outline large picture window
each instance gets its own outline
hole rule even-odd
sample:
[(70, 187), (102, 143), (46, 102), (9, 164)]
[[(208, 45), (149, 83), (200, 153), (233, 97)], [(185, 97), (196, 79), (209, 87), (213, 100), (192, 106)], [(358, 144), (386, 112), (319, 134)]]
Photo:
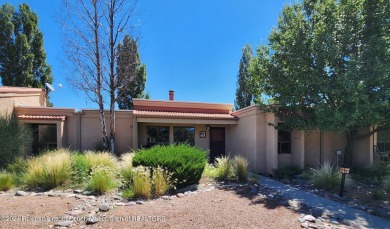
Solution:
[(148, 127), (147, 128), (147, 143), (149, 146), (154, 145), (160, 144), (164, 145), (169, 144), (169, 126), (150, 126)]
[(377, 146), (380, 152), (383, 152), (390, 151), (390, 130), (385, 130), (387, 131), (378, 131), (377, 134)]
[(174, 143), (187, 143), (192, 146), (195, 145), (195, 127), (173, 127), (174, 133)]
[(291, 154), (291, 133), (290, 131), (282, 130), (278, 130), (278, 154)]

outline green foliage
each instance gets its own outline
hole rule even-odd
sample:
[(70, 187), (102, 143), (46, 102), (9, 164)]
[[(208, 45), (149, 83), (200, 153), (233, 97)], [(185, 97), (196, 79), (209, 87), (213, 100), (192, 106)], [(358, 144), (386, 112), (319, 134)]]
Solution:
[(378, 189), (376, 190), (375, 190), (371, 192), (371, 196), (372, 198), (377, 200), (381, 200), (385, 199), (386, 195), (386, 192), (382, 189)]
[(27, 169), (24, 176), (26, 184), (30, 187), (33, 188), (39, 187), (46, 190), (54, 188), (65, 183), (70, 180), (71, 174), (71, 156), (69, 150), (63, 149), (58, 149), (60, 150), (51, 151), (37, 157), (32, 158), (27, 161)]
[(11, 174), (3, 172), (0, 172), (0, 191), (7, 191), (12, 188), (14, 184), (13, 183), (13, 179)]
[(104, 164), (93, 165), (90, 175), (87, 186), (87, 190), (91, 191), (95, 193), (100, 194), (104, 193), (117, 187), (118, 183), (115, 178), (116, 176), (114, 171), (112, 167), (104, 165)]
[(265, 95), (271, 97), (279, 106), (267, 107), (284, 120), (283, 128), (306, 130), (316, 129), (343, 132), (347, 136), (346, 162), (352, 163), (352, 144), (358, 134), (372, 126), (390, 126), (390, 108), (388, 99), (390, 88), (389, 80), (390, 64), (390, 29), (388, 21), (390, 9), (390, 2), (385, 0), (366, 1), (362, 0), (352, 0), (338, 1), (334, 0), (320, 1), (304, 1), (285, 6), (279, 17), (277, 27), (269, 34), (268, 44), (258, 48), (257, 56), (251, 64), (253, 83), (257, 89), (255, 93), (258, 101)]
[(385, 178), (383, 182), (383, 188), (386, 192), (390, 193), (390, 176), (389, 176)]
[(249, 163), (248, 163), (247, 159), (242, 156), (235, 156), (233, 162), (234, 166), (235, 176), (237, 178), (238, 182), (247, 182), (248, 180), (248, 167)]
[(176, 186), (180, 188), (193, 184), (198, 183), (202, 175), (206, 162), (206, 152), (205, 152), (198, 148), (192, 147), (188, 145), (181, 144), (179, 145), (157, 146), (147, 149), (142, 149), (136, 153), (133, 159), (133, 166), (136, 167), (141, 165), (148, 167), (155, 168), (159, 167), (164, 168), (172, 175), (172, 180), (177, 181)]
[(152, 193), (152, 188), (151, 179), (150, 168), (149, 168), (142, 166), (138, 166), (133, 169), (133, 174), (132, 181), (130, 189), (135, 197), (140, 197), (147, 198), (151, 197)]
[(121, 43), (118, 44), (117, 49), (118, 49), (117, 56), (117, 70), (118, 78), (125, 80), (124, 87), (120, 88), (118, 92), (119, 97), (118, 100), (118, 107), (121, 109), (133, 109), (133, 98), (149, 98), (150, 96), (144, 93), (145, 86), (146, 82), (146, 66), (143, 64), (141, 64), (140, 57), (138, 52), (138, 48), (137, 41), (133, 38), (128, 35), (126, 35)]
[(361, 181), (366, 183), (370, 183), (381, 182), (385, 177), (390, 175), (390, 165), (389, 165), (385, 163), (378, 163), (373, 165), (364, 167), (355, 168), (352, 170), (353, 174), (352, 173), (352, 178), (357, 181)]
[(217, 168), (216, 174), (216, 178), (219, 180), (227, 181), (229, 180), (233, 180), (235, 179), (234, 175), (234, 169), (232, 161), (226, 156), (221, 156), (223, 157), (216, 158), (216, 170)]
[(23, 184), (24, 182), (24, 175), (27, 170), (27, 160), (26, 160), (22, 158), (16, 158), (15, 162), (11, 164), (8, 165), (6, 171), (11, 174), (12, 174), (14, 184), (17, 186), (19, 186)]
[(71, 157), (72, 161), (71, 165), (72, 169), (72, 173), (71, 180), (76, 184), (82, 184), (87, 180), (91, 169), (89, 165), (88, 160), (85, 154), (78, 153), (74, 153)]
[(272, 172), (274, 172), (274, 177), (278, 179), (286, 179), (291, 181), (294, 177), (301, 174), (302, 172), (302, 168), (301, 170), (298, 166), (292, 165), (288, 166), (287, 166), (280, 168), (276, 169)]
[(240, 61), (239, 68), (239, 72), (237, 78), (237, 86), (236, 90), (235, 109), (237, 110), (246, 107), (250, 106), (253, 100), (253, 94), (252, 89), (250, 86), (251, 79), (250, 64), (253, 58), (253, 51), (250, 45), (246, 44), (244, 48), (242, 50), (242, 57)]
[(36, 13), (31, 11), (28, 5), (25, 3), (20, 5), (17, 12), (12, 5), (6, 4), (2, 5), (0, 9), (0, 34), (2, 34), (0, 41), (0, 75), (2, 79), (2, 84), (6, 86), (18, 86), (39, 88), (43, 88), (45, 82), (52, 83), (53, 79), (50, 66), (46, 64), (46, 55), (43, 43), (43, 35), (38, 26), (38, 17)]
[(202, 175), (202, 177), (213, 179), (216, 179), (217, 177), (217, 168), (212, 164), (210, 164), (206, 163), (204, 171)]
[(31, 140), (31, 133), (28, 128), (24, 125), (20, 123), (14, 115), (8, 116), (0, 116), (0, 159), (1, 157), (0, 164), (0, 168), (6, 168), (8, 164), (13, 164), (17, 157), (23, 157), (25, 154), (25, 149), (24, 145)]
[(327, 161), (322, 164), (320, 168), (316, 170), (314, 170), (314, 173), (312, 181), (315, 186), (322, 189), (329, 190), (335, 190), (338, 186), (339, 188), (340, 180), (340, 174), (335, 166), (331, 165), (330, 162)]

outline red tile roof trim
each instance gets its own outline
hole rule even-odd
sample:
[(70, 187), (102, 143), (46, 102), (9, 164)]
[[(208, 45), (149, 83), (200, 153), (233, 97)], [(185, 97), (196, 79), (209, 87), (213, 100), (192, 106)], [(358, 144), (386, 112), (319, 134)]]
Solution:
[(134, 109), (133, 114), (137, 116), (157, 117), (172, 118), (199, 118), (220, 119), (224, 119), (235, 120), (239, 119), (237, 117), (230, 114), (220, 114), (200, 113), (193, 113), (175, 112), (171, 112), (153, 111), (149, 111), (135, 110)]
[(42, 115), (19, 115), (18, 118), (21, 119), (26, 119), (43, 120), (57, 120), (64, 121), (66, 117), (67, 116), (58, 116)]

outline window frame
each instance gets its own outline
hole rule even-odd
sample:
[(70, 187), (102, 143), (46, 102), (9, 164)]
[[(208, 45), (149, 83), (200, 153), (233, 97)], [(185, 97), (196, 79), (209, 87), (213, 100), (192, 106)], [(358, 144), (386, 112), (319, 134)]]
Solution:
[[(196, 130), (195, 126), (173, 126), (173, 143), (175, 144), (186, 143), (192, 146), (196, 145), (195, 144), (195, 134)], [(192, 133), (191, 134), (193, 139), (191, 141), (185, 140), (187, 141), (177, 141), (176, 138), (176, 130), (179, 129), (192, 129)], [(185, 136), (182, 137), (185, 138)], [(183, 131), (182, 133), (184, 133)]]

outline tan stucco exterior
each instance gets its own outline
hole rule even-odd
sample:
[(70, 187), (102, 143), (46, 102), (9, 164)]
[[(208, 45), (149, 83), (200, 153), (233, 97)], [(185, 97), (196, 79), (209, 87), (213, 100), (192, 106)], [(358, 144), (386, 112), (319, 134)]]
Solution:
[[(271, 124), (277, 125), (281, 121), (272, 113), (262, 112), (259, 106), (253, 106), (232, 112), (232, 105), (226, 104), (200, 103), (189, 103), (185, 102), (142, 100), (137, 99), (135, 103), (135, 110), (122, 110), (116, 111), (116, 124), (115, 153), (119, 154), (137, 149), (147, 144), (147, 138), (146, 127), (151, 126), (168, 126), (170, 130), (169, 142), (173, 144), (173, 128), (177, 126), (195, 127), (195, 145), (207, 151), (210, 150), (210, 128), (221, 127), (225, 129), (225, 154), (230, 156), (241, 155), (248, 159), (250, 168), (253, 172), (272, 173), (274, 169), (290, 165), (295, 165), (301, 167), (317, 167), (326, 160), (336, 164), (338, 158), (340, 162), (344, 159), (336, 156), (336, 151), (341, 150), (343, 155), (346, 142), (343, 133), (312, 131), (291, 131), (291, 154), (278, 154), (278, 131)], [(95, 110), (84, 110), (78, 111), (67, 108), (47, 108), (45, 102), (45, 90), (37, 89), (0, 87), (0, 115), (9, 114), (13, 111), (24, 123), (43, 124), (55, 124), (57, 129), (57, 147), (68, 147), (73, 150), (93, 150), (102, 137), (101, 132), (99, 112)], [(380, 161), (379, 157), (373, 152), (373, 147), (377, 134), (355, 142), (354, 149), (353, 165), (360, 166), (371, 164)], [(109, 112), (105, 112), (106, 122), (108, 133), (110, 119)], [(199, 137), (201, 130), (206, 132), (206, 138)]]

